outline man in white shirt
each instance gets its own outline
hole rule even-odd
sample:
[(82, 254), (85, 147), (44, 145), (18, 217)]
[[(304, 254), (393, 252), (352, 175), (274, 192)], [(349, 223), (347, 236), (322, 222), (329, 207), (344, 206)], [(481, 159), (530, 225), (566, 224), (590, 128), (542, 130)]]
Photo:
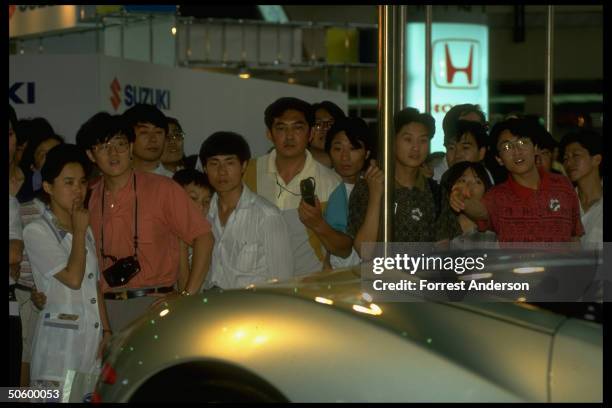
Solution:
[(168, 122), (167, 118), (158, 108), (153, 105), (143, 104), (137, 104), (122, 113), (129, 125), (133, 127), (135, 135), (135, 140), (133, 144), (133, 168), (137, 170), (153, 173), (171, 178), (173, 173), (162, 165), (161, 159), (168, 134)]
[(603, 183), (600, 170), (603, 159), (603, 146), (601, 134), (593, 130), (582, 129), (568, 134), (562, 140), (560, 146), (560, 153), (566, 173), (572, 182), (577, 186), (576, 190), (579, 198), (581, 219), (585, 232), (581, 239), (582, 246), (601, 246), (603, 242)]
[(242, 136), (231, 132), (216, 132), (204, 141), (200, 150), (200, 157), (211, 185), (216, 192), (211, 200), (208, 219), (212, 226), (215, 240), (210, 271), (204, 288), (219, 287), (224, 289), (245, 288), (251, 285), (279, 280), (285, 280), (293, 276), (293, 259), (287, 227), (280, 210), (275, 206), (250, 190), (242, 181), (250, 155), (249, 145)]
[[(252, 190), (277, 206), (282, 212), (288, 227), (294, 261), (294, 271), (296, 276), (308, 274), (322, 270), (326, 251), (347, 257), (351, 252), (351, 238), (333, 229), (323, 218), (323, 213), (330, 195), (342, 180), (335, 172), (316, 161), (307, 149), (308, 143), (313, 134), (314, 115), (311, 104), (299, 99), (286, 97), (278, 99), (266, 108), (265, 117), (268, 138), (274, 145), (275, 149), (268, 154), (250, 161), (244, 176), (244, 182)], [(313, 205), (309, 205), (302, 199), (300, 183), (307, 179), (314, 181), (316, 198)]]

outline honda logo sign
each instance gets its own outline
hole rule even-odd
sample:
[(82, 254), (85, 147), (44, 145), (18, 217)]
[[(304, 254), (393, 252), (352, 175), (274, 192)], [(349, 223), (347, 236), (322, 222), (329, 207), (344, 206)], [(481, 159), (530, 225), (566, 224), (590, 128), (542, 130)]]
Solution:
[(432, 53), (433, 63), (432, 67), (433, 81), (435, 85), (440, 88), (469, 89), (478, 88), (480, 80), (479, 66), (480, 52), (479, 42), (467, 39), (444, 39), (433, 42)]
[[(436, 121), (436, 132), (431, 144), (431, 152), (444, 151), (443, 140), (442, 122), (445, 115), (454, 105), (468, 103), (479, 105), (488, 117), (488, 26), (480, 24), (448, 23), (432, 23), (431, 96), (431, 113)], [(415, 107), (425, 112), (425, 25), (421, 23), (408, 23), (406, 45), (406, 96), (405, 105)]]

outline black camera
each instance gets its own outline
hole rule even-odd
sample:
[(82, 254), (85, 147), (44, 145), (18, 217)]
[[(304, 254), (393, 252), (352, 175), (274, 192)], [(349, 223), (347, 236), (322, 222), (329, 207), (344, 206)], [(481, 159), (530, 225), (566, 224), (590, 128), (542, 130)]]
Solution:
[(125, 285), (140, 271), (140, 265), (136, 257), (130, 256), (118, 260), (117, 262), (103, 271), (103, 275), (110, 287), (115, 287)]
[(303, 201), (314, 207), (315, 205), (315, 181), (313, 177), (309, 177), (309, 178), (301, 180), (300, 185), (300, 189)]

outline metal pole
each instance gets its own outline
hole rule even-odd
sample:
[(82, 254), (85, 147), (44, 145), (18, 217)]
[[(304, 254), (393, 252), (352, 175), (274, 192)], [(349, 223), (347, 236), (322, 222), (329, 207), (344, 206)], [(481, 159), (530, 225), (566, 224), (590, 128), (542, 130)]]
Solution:
[(154, 43), (153, 38), (154, 34), (153, 25), (153, 15), (149, 15), (149, 31), (150, 57), (150, 62), (153, 63), (154, 59)]
[(175, 67), (179, 67), (179, 62), (180, 56), (179, 49), (180, 45), (179, 40), (179, 18), (178, 20), (176, 13), (174, 17), (174, 22), (173, 26), (175, 27), (176, 31), (174, 36), (175, 56)]
[(120, 54), (121, 58), (124, 58), (124, 27), (126, 23), (125, 15), (124, 17), (123, 15), (121, 19), (120, 30)]
[(425, 38), (425, 48), (426, 52), (425, 59), (425, 112), (431, 113), (431, 94), (432, 54), (432, 40), (431, 42), (432, 34), (433, 6), (427, 4), (426, 9), (426, 15)]
[(554, 71), (554, 6), (550, 5), (547, 8), (547, 36), (546, 47), (547, 45), (546, 54), (546, 83), (545, 88), (546, 110), (546, 127), (548, 132), (552, 133), (553, 123), (553, 108), (552, 97), (553, 93)]
[(397, 21), (396, 48), (397, 56), (396, 65), (398, 69), (397, 84), (398, 85), (396, 89), (397, 93), (398, 103), (397, 110), (400, 110), (407, 106), (407, 102), (405, 96), (406, 70), (406, 62), (405, 58), (406, 54), (406, 34), (407, 12), (407, 6), (398, 6)]
[(357, 74), (357, 99), (358, 103), (357, 108), (357, 117), (361, 118), (362, 114), (361, 90), (361, 68), (357, 68), (356, 70)]
[[(398, 37), (398, 6), (390, 6), (384, 5), (378, 7), (379, 13), (378, 31), (379, 35), (378, 58), (378, 90), (379, 140), (380, 152), (382, 153), (381, 162), (385, 177), (386, 188), (383, 196), (382, 217), (382, 237), (384, 244), (393, 241), (393, 225), (394, 203), (393, 197), (395, 188), (394, 167), (394, 138), (393, 115), (399, 108), (399, 96), (397, 90), (402, 84), (398, 82), (398, 70), (393, 68), (399, 63), (398, 58), (401, 54), (397, 48), (401, 42)], [(385, 255), (388, 249), (385, 245)]]

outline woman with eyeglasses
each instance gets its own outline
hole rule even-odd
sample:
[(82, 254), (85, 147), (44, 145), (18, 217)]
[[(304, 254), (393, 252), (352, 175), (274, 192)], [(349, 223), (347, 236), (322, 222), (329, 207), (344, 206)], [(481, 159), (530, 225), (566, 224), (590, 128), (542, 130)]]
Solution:
[(173, 174), (182, 169), (195, 167), (195, 163), (197, 159), (197, 155), (185, 156), (184, 151), (184, 140), (185, 134), (180, 124), (176, 118), (171, 117), (167, 117), (168, 121), (168, 133), (164, 147), (163, 153), (160, 160), (165, 169), (173, 173)]
[(338, 105), (330, 101), (324, 101), (312, 105), (313, 111), (315, 114), (315, 121), (313, 135), (309, 146), (309, 150), (315, 160), (328, 167), (332, 166), (331, 158), (325, 149), (326, 139), (328, 132), (335, 122), (347, 116)]
[(36, 287), (46, 294), (47, 301), (39, 316), (33, 339), (31, 366), (31, 385), (38, 387), (63, 387), (69, 369), (86, 374), (94, 374), (99, 370), (102, 345), (111, 337), (103, 299), (99, 287), (99, 272), (94, 238), (89, 227), (89, 214), (84, 205), (90, 164), (83, 152), (76, 145), (64, 144), (55, 147), (48, 152), (46, 161), (41, 171), (46, 208), (41, 217), (29, 223), (24, 230), (24, 242), (30, 261)]

